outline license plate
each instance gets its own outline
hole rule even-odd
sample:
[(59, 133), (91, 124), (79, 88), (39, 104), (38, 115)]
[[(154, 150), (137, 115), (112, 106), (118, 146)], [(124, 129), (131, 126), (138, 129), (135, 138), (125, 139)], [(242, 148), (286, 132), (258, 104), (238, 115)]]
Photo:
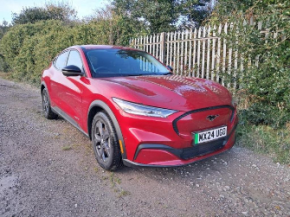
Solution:
[(197, 133), (194, 134), (194, 145), (199, 144), (207, 142), (218, 139), (224, 137), (226, 137), (227, 133), (227, 126), (225, 126), (223, 127), (217, 128), (201, 132)]

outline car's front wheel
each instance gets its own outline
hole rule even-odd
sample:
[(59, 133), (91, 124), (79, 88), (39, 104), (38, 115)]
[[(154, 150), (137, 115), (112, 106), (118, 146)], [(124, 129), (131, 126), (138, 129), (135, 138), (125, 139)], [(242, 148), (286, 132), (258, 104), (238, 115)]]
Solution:
[(50, 101), (47, 91), (47, 90), (48, 89), (44, 88), (41, 93), (42, 97), (42, 105), (43, 111), (45, 118), (49, 119), (53, 119), (57, 118), (58, 115), (53, 112), (51, 108)]
[(119, 146), (118, 145), (118, 141), (116, 133), (113, 125), (110, 119), (105, 112), (98, 112), (94, 117), (92, 124), (91, 136), (92, 140), (92, 144), (95, 156), (100, 166), (106, 170), (112, 171), (117, 169), (122, 166), (122, 159)]

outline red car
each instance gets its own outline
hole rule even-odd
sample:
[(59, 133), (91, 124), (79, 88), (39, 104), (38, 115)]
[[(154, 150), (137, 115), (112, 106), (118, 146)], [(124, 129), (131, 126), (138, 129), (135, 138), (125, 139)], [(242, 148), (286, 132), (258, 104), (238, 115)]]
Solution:
[(41, 90), (43, 109), (46, 118), (51, 119), (61, 116), (77, 128), (91, 139), (96, 159), (102, 168), (109, 170), (115, 170), (124, 164), (128, 166), (150, 166), (161, 167), (185, 165), (223, 152), (231, 148), (235, 142), (235, 131), (238, 121), (236, 108), (232, 101), (231, 95), (227, 89), (215, 82), (203, 79), (177, 76), (172, 74), (171, 70), (146, 52), (130, 48), (113, 46), (84, 45), (70, 47), (61, 52), (43, 72), (41, 80)]

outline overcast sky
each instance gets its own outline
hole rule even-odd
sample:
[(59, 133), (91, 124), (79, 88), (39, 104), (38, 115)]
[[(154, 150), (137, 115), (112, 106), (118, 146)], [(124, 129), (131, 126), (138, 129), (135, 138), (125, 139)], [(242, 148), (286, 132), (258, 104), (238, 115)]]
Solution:
[(110, 0), (68, 0), (62, 1), (52, 0), (0, 0), (0, 22), (1, 24), (3, 20), (9, 21), (7, 22), (11, 23), (12, 17), (12, 12), (15, 13), (19, 13), (22, 9), (24, 7), (33, 7), (37, 6), (37, 7), (46, 5), (45, 4), (45, 2), (50, 2), (54, 3), (61, 2), (68, 2), (78, 13), (78, 17), (81, 18), (92, 14), (95, 9), (100, 8), (107, 4)]

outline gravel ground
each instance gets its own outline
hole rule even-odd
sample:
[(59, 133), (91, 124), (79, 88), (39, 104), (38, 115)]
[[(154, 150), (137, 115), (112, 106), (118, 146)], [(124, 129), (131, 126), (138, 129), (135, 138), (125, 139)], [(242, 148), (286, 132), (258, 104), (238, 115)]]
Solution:
[(41, 113), (41, 100), (39, 90), (28, 86), (0, 79), (0, 217), (25, 216), (81, 216), (159, 216), (285, 216), (290, 217), (290, 167), (273, 163), (270, 158), (256, 154), (244, 148), (235, 147), (231, 150), (218, 156), (184, 167), (172, 168), (125, 168), (118, 172), (114, 173), (103, 171), (97, 164), (94, 158), (89, 139), (68, 123), (61, 119), (50, 121), (45, 119)]

